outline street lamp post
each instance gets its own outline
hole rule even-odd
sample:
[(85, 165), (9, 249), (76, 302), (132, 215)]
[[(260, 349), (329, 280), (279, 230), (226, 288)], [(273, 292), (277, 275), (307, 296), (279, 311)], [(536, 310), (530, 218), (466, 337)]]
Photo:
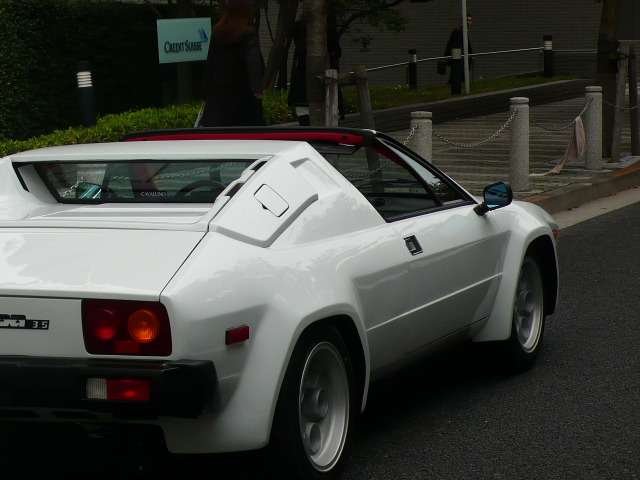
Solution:
[(462, 0), (462, 15), (463, 37), (463, 51), (464, 63), (465, 85), (465, 91), (467, 95), (470, 93), (470, 76), (469, 53), (469, 43), (467, 15), (467, 0)]

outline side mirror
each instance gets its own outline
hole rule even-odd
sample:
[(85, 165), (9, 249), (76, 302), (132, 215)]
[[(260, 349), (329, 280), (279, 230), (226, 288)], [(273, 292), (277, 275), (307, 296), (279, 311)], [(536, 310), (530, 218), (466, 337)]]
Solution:
[(498, 182), (485, 187), (483, 195), (484, 199), (483, 203), (475, 207), (474, 210), (479, 216), (483, 216), (488, 212), (507, 206), (513, 201), (513, 193), (510, 186), (504, 182)]

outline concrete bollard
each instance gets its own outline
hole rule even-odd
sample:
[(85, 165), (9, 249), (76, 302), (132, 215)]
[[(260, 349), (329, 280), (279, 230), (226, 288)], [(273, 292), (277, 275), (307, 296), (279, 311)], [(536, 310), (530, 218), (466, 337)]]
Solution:
[(585, 114), (586, 151), (585, 154), (585, 167), (590, 170), (597, 170), (602, 168), (603, 164), (602, 158), (603, 144), (603, 88), (599, 86), (587, 86), (585, 98), (587, 103), (591, 102)]
[(418, 112), (411, 112), (411, 118), (410, 127), (412, 131), (415, 126), (415, 132), (409, 144), (412, 149), (424, 159), (433, 163), (432, 146), (432, 135), (433, 131), (432, 120), (432, 112), (416, 111)]
[(517, 113), (511, 126), (510, 170), (509, 179), (513, 191), (518, 192), (522, 192), (530, 190), (529, 168), (529, 99), (525, 97), (515, 97), (510, 99), (511, 109), (512, 114), (515, 110)]

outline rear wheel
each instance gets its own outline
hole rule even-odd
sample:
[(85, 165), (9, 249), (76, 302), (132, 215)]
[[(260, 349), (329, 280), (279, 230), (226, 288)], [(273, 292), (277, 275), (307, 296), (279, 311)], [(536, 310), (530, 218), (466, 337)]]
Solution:
[(358, 405), (358, 395), (354, 383), (353, 365), (345, 343), (337, 330), (331, 327), (319, 327), (304, 333), (294, 351), (280, 393), (268, 452), (272, 469), (279, 478), (322, 479), (335, 478), (342, 467)]
[(535, 258), (528, 256), (524, 259), (521, 269), (515, 294), (512, 321), (512, 326), (510, 338), (500, 344), (501, 351), (507, 370), (514, 372), (524, 371), (531, 367), (534, 363), (541, 347), (545, 324), (543, 279), (540, 268)]

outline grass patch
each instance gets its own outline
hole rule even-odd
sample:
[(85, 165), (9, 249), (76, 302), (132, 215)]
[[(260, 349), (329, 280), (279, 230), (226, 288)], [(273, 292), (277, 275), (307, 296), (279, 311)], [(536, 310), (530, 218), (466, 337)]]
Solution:
[[(386, 86), (374, 86), (370, 87), (372, 106), (374, 110), (383, 109), (413, 104), (443, 100), (451, 97), (449, 85), (426, 86), (413, 91), (405, 85), (392, 87)], [(543, 84), (553, 81), (568, 80), (575, 78), (568, 76), (560, 76), (549, 78), (538, 76), (517, 76), (478, 80), (471, 83), (471, 94), (484, 93)], [(348, 113), (357, 111), (357, 95), (355, 87), (345, 87), (343, 92)]]

